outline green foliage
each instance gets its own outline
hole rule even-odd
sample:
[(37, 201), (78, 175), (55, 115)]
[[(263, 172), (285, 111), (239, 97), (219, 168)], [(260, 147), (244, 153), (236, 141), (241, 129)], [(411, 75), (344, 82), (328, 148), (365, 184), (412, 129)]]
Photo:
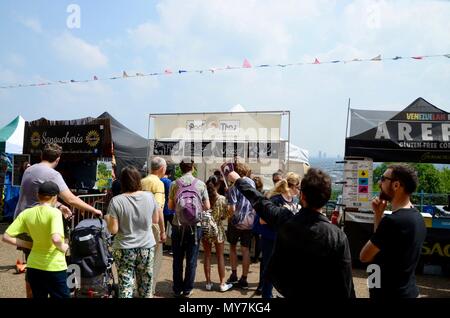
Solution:
[(418, 174), (419, 182), (418, 188), (415, 192), (421, 192), (433, 194), (436, 193), (441, 193), (443, 189), (441, 181), (440, 172), (441, 171), (437, 170), (433, 164), (423, 163), (418, 163), (414, 164), (411, 164), (416, 170)]
[(378, 182), (389, 164), (390, 163), (382, 163), (373, 170), (373, 192), (379, 192), (380, 190), (378, 183)]
[(97, 167), (97, 178), (96, 187), (101, 191), (105, 189), (109, 189), (111, 187), (112, 177), (112, 171), (108, 169), (107, 165), (104, 163), (99, 163)]
[(440, 180), (442, 188), (442, 192), (449, 194), (450, 194), (450, 169), (446, 168), (445, 168), (441, 171), (440, 172)]
[[(176, 165), (175, 170), (175, 180), (181, 177), (183, 174), (179, 166), (180, 165)], [(198, 173), (196, 167), (194, 166), (193, 176), (196, 177), (197, 177)]]

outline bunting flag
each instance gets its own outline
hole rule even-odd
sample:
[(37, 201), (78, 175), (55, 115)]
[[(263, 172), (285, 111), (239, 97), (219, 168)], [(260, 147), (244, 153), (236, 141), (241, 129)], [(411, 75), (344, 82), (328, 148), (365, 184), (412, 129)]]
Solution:
[(371, 61), (381, 61), (382, 59), (381, 60), (381, 55), (379, 55), (371, 59)]
[(241, 67), (246, 68), (250, 68), (252, 67), (248, 60), (246, 59), (244, 59), (243, 64), (243, 66)]
[[(319, 58), (315, 58), (313, 62), (302, 62), (283, 64), (261, 64), (254, 66), (251, 65), (247, 58), (244, 59), (242, 66), (232, 66), (228, 65), (225, 67), (212, 67), (196, 70), (180, 69), (175, 72), (179, 74), (192, 73), (204, 74), (206, 73), (215, 74), (220, 71), (231, 70), (238, 70), (248, 68), (256, 69), (257, 68), (284, 68), (294, 66), (300, 66), (310, 64), (320, 65), (321, 64), (331, 64), (341, 63), (345, 64), (351, 62), (364, 62), (390, 60), (396, 61), (404, 59), (422, 60), (432, 58), (443, 57), (450, 58), (450, 53), (446, 54), (425, 55), (403, 56), (397, 56), (384, 58), (380, 55), (367, 59), (355, 58), (347, 60), (340, 60), (334, 59), (327, 61), (320, 61)], [(150, 73), (136, 72), (135, 75), (128, 75), (126, 71), (122, 71), (122, 76), (113, 76), (100, 78), (95, 74), (91, 79), (79, 80), (72, 79), (68, 80), (59, 80), (26, 84), (25, 83), (7, 84), (0, 85), (0, 89), (6, 89), (30, 87), (37, 87), (75, 83), (85, 83), (100, 80), (110, 80), (125, 79), (137, 77), (146, 77), (153, 76), (170, 75), (174, 73), (171, 69), (166, 69), (162, 72), (156, 72)]]

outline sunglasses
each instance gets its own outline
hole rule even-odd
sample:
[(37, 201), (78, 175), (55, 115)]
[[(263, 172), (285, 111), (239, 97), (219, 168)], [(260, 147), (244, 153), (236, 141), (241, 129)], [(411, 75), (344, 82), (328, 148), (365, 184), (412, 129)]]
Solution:
[(395, 179), (393, 178), (382, 175), (380, 178), (380, 181), (383, 182), (386, 180), (395, 181)]

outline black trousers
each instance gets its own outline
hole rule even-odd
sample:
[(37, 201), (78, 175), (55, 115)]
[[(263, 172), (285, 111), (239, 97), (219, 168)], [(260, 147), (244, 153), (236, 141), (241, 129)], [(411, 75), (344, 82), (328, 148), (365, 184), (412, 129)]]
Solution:
[(70, 294), (69, 289), (67, 283), (67, 270), (54, 272), (40, 270), (32, 268), (27, 268), (27, 278), (32, 290), (33, 298), (48, 298), (49, 294), (51, 298), (69, 298)]

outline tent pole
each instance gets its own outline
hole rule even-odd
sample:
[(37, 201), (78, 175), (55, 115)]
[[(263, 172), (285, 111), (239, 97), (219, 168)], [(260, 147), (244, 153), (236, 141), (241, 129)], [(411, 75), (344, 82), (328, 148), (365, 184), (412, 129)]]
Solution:
[(287, 166), (287, 172), (291, 171), (289, 170), (290, 166), (289, 168), (290, 151), (290, 123), (291, 125), (290, 120), (290, 111), (288, 111), (288, 149)]
[[(349, 116), (350, 110), (350, 106), (351, 100), (349, 97), (348, 102), (347, 116), (346, 123), (345, 137), (344, 141), (345, 141), (347, 137), (348, 127)], [(344, 158), (345, 156), (345, 149), (344, 151)]]
[(351, 99), (349, 97), (348, 102), (347, 116), (346, 123), (345, 138), (347, 138), (348, 127), (348, 123), (350, 110)]
[(150, 154), (150, 142), (151, 144), (150, 135), (150, 130), (152, 114), (149, 114), (148, 131), (148, 139), (147, 154), (146, 163), (147, 173), (148, 176), (149, 172), (149, 162), (148, 162)]

